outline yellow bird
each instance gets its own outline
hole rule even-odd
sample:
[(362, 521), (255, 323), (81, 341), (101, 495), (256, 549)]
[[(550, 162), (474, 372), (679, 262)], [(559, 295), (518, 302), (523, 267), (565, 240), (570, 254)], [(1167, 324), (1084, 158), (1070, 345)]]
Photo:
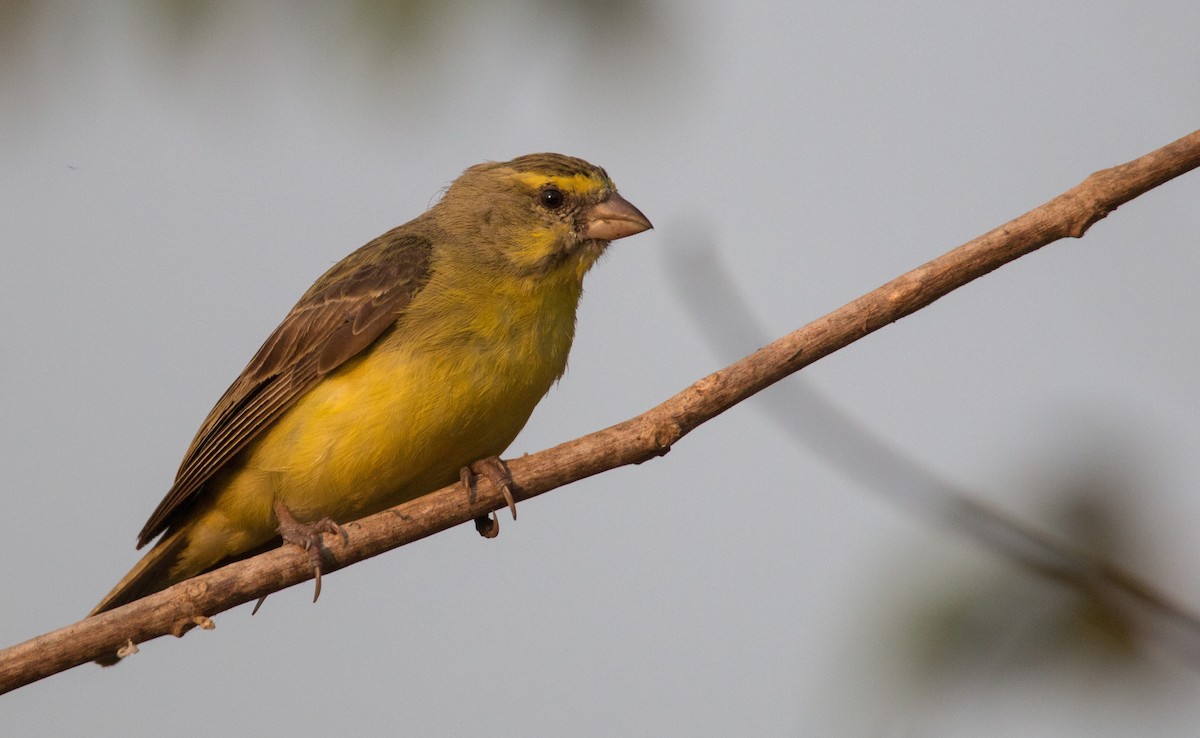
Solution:
[(546, 152), (468, 168), (437, 203), (415, 219), (380, 236), (334, 265), (304, 294), (211, 411), (187, 450), (172, 487), (139, 533), (138, 548), (164, 535), (91, 613), (106, 611), (286, 540), (306, 548), (319, 578), (319, 534), (342, 531), (334, 521), (355, 520), (481, 472), (504, 484), (498, 455), (514, 440), (535, 407), (566, 367), (584, 275), (612, 241), (652, 228), (646, 217), (620, 195), (604, 170), (576, 158)]

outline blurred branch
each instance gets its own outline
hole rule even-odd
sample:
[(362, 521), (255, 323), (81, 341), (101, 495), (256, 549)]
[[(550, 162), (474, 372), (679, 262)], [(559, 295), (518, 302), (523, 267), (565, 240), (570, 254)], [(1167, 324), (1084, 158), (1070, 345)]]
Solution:
[[(888, 498), (987, 547), (1046, 579), (1069, 586), (1113, 616), (1192, 658), (1200, 657), (1200, 619), (1173, 603), (1139, 579), (1092, 552), (1084, 551), (972, 498), (967, 490), (956, 486), (847, 415), (842, 408), (809, 383), (789, 382), (787, 396), (776, 398), (761, 407), (782, 429), (816, 452), (845, 475)], [(734, 287), (714, 250), (705, 244), (703, 235), (688, 235), (686, 248), (675, 250), (678, 260), (668, 272), (673, 278), (680, 298), (688, 304), (703, 332), (725, 355), (737, 354), (733, 346), (765, 335), (749, 306)], [(737, 326), (737, 336), (718, 332), (721, 324)]]
[[(519, 501), (618, 466), (639, 463), (664, 454), (690, 430), (801, 368), (929, 304), (953, 290), (1025, 254), (1064, 237), (1080, 237), (1093, 224), (1121, 204), (1200, 165), (1200, 135), (1200, 130), (1134, 161), (1094, 173), (1076, 187), (1033, 210), (888, 283), (692, 385), (660, 405), (630, 420), (509, 463), (515, 482), (514, 495)], [(170, 633), (180, 635), (195, 624), (208, 624), (204, 618), (311, 578), (306, 555), (292, 547), (283, 547), (183, 582), (157, 594), (0, 651), (0, 693), (105, 655), (128, 642), (138, 643)], [(328, 551), (343, 567), (506, 507), (503, 495), (483, 481), (473, 497), (456, 484), (346, 526), (351, 542), (331, 541)]]

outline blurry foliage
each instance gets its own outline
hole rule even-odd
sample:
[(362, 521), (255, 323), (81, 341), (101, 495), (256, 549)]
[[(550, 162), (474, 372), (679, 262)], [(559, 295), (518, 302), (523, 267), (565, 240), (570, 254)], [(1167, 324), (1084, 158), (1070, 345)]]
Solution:
[[(462, 19), (484, 7), (483, 0), (439, 2), (432, 0), (351, 0), (333, 4), (312, 3), (305, 5), (285, 3), (262, 6), (283, 25), (303, 15), (322, 15), (345, 25), (328, 29), (332, 38), (364, 46), (379, 65), (386, 65), (396, 57), (418, 54), (441, 35), (452, 33)], [(649, 4), (643, 0), (609, 0), (600, 2), (583, 0), (527, 0), (518, 10), (540, 18), (548, 34), (572, 30), (578, 38), (589, 41), (581, 51), (588, 53), (602, 51), (606, 41), (618, 38), (627, 40), (656, 27)], [(123, 15), (166, 37), (168, 48), (185, 54), (205, 43), (224, 15), (236, 10), (235, 3), (201, 0), (135, 0), (134, 11)], [(0, 0), (0, 63), (9, 64), (17, 59), (12, 49), (24, 35), (29, 33), (41, 14), (53, 11), (55, 5), (27, 0)], [(121, 6), (115, 2), (108, 7), (116, 12)]]
[[(908, 671), (928, 681), (943, 683), (970, 676), (996, 679), (1017, 676), (1053, 663), (1077, 664), (1090, 670), (1103, 669), (1115, 671), (1130, 665), (1138, 656), (1138, 625), (1132, 612), (1108, 600), (1104, 590), (1075, 581), (1063, 582), (1067, 587), (1053, 587), (1007, 567), (996, 567), (983, 571), (942, 571), (934, 590), (914, 595), (915, 611), (897, 619), (902, 627), (895, 640), (906, 645)], [(1129, 519), (1112, 503), (1130, 492), (1088, 479), (1080, 479), (1048, 492), (1058, 509), (1049, 516), (1053, 527), (1075, 548), (1103, 560), (1129, 561)]]

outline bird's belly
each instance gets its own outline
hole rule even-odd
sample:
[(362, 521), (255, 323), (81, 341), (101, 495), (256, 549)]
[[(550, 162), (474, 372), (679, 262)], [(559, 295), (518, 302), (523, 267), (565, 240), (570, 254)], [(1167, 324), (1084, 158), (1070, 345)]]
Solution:
[(456, 480), (462, 467), (480, 458), (500, 454), (521, 430), (535, 406), (562, 371), (562, 364), (546, 366), (545, 357), (525, 357), (483, 352), (425, 352), (373, 350), (326, 377), (246, 450), (242, 463), (226, 477), (217, 507), (245, 520), (272, 520), (271, 501), (278, 498), (303, 522), (329, 516), (342, 523), (422, 495)]

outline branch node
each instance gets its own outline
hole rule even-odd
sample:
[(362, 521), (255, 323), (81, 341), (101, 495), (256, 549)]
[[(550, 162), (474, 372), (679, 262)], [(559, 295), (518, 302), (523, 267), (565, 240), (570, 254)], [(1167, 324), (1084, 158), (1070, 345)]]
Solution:
[(655, 428), (653, 440), (655, 448), (654, 452), (656, 456), (662, 456), (668, 453), (675, 442), (677, 442), (684, 434), (683, 429), (679, 422), (675, 420), (670, 420), (664, 424), (660, 425)]
[(117, 659), (120, 660), (139, 652), (139, 649), (132, 639), (127, 639), (126, 643), (119, 648), (116, 652)]
[(180, 639), (188, 631), (197, 626), (204, 630), (213, 630), (216, 624), (209, 618), (203, 615), (195, 614), (176, 621), (172, 626), (170, 630), (171, 634)]
[[(893, 288), (886, 296), (887, 301), (894, 307), (903, 307), (912, 303), (922, 292), (924, 287), (923, 280), (919, 278), (909, 278), (896, 281), (900, 284), (894, 284)], [(910, 274), (909, 277), (915, 277), (915, 274)]]

